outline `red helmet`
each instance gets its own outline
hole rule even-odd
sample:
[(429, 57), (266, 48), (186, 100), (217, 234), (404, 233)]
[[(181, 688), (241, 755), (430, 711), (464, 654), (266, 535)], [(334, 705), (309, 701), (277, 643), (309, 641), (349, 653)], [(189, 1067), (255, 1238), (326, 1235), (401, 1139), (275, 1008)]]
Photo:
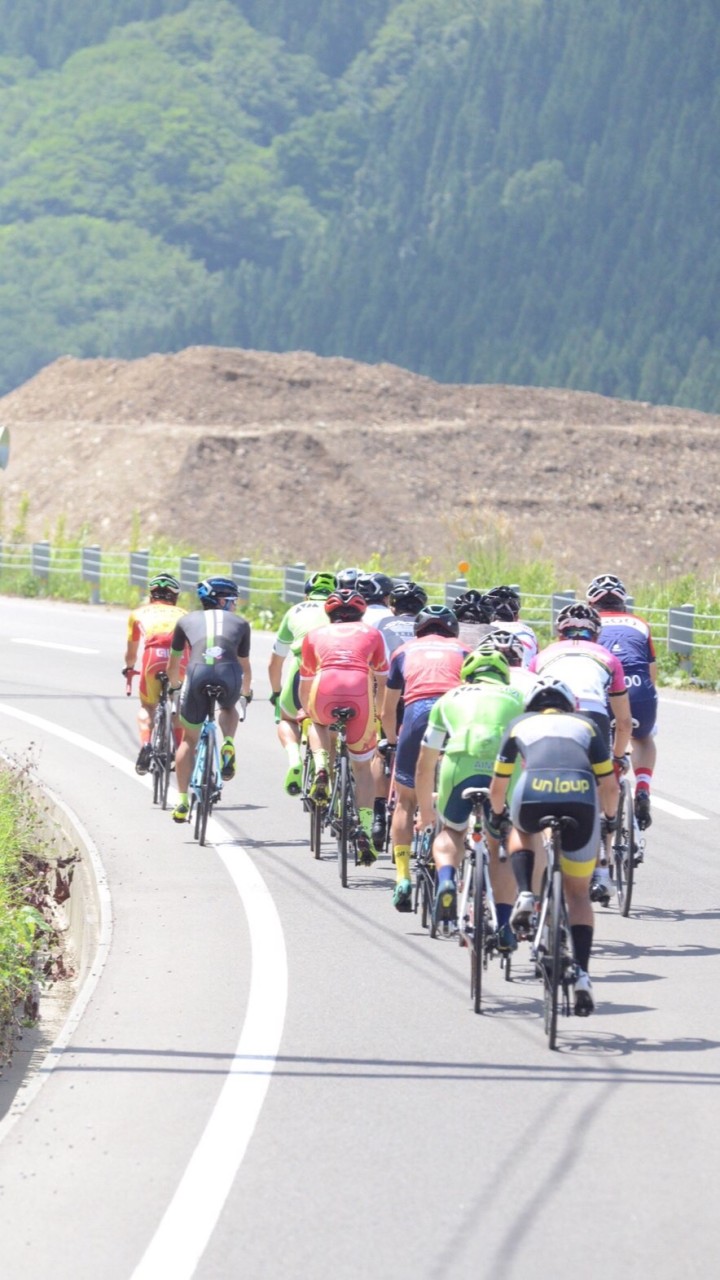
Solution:
[(325, 601), (325, 610), (332, 621), (355, 621), (362, 617), (367, 608), (367, 603), (361, 594), (355, 589), (344, 589), (340, 588), (331, 593)]

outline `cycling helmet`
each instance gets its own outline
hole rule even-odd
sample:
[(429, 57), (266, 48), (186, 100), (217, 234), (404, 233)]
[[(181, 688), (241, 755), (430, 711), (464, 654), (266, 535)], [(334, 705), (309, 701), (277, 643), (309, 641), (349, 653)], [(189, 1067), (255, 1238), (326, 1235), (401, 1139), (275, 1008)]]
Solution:
[(149, 594), (151, 600), (164, 600), (172, 603), (176, 603), (180, 590), (180, 584), (176, 578), (169, 574), (164, 572), (160, 572), (149, 580), (148, 586)]
[(415, 637), (434, 633), (453, 637), (457, 637), (459, 633), (459, 622), (454, 612), (445, 605), (425, 605), (416, 617), (414, 627)]
[(587, 638), (596, 640), (601, 628), (601, 620), (597, 611), (593, 606), (582, 602), (572, 602), (563, 607), (558, 614), (556, 622), (556, 631), (561, 638)]
[(455, 598), (452, 607), (455, 614), (459, 621), (489, 624), (493, 615), (493, 604), (486, 595), (474, 589), (470, 589)]
[(550, 676), (545, 676), (539, 678), (526, 696), (524, 705), (526, 711), (538, 712), (551, 708), (567, 712), (574, 712), (577, 707), (577, 700), (572, 690), (564, 681)]
[(500, 623), (493, 623), (491, 633), (485, 638), (492, 641), (498, 651), (502, 653), (510, 667), (518, 667), (523, 665), (524, 655), (524, 647), (519, 636), (512, 632), (503, 628)]
[(330, 594), (325, 601), (325, 611), (330, 618), (331, 622), (346, 621), (358, 621), (366, 611), (367, 603), (357, 590), (339, 588)]
[(500, 585), (489, 590), (487, 596), (491, 603), (494, 618), (506, 621), (513, 621), (517, 619), (520, 609), (520, 598), (518, 593), (512, 586)]
[(373, 574), (363, 574), (358, 577), (355, 588), (363, 597), (368, 604), (378, 604), (382, 603), (384, 595), (381, 584), (377, 579), (377, 575)]
[(466, 657), (461, 668), (461, 681), (472, 683), (483, 679), (500, 680), (505, 684), (509, 684), (509, 666), (506, 659), (493, 643), (483, 642), (471, 653)]
[(348, 589), (355, 588), (359, 577), (363, 576), (363, 570), (355, 567), (346, 567), (338, 572), (336, 576), (337, 587), (343, 589)]
[(305, 583), (304, 590), (305, 595), (328, 596), (337, 588), (337, 581), (334, 574), (327, 572), (320, 571), (314, 573), (308, 577)]
[(427, 603), (427, 594), (423, 588), (413, 581), (403, 581), (395, 584), (390, 594), (389, 603), (396, 613), (417, 615)]
[(627, 593), (623, 583), (617, 576), (610, 574), (603, 574), (595, 577), (587, 587), (586, 596), (587, 602), (596, 607), (601, 607), (606, 600), (611, 608), (620, 606), (624, 608), (627, 598)]
[[(211, 577), (197, 584), (197, 593), (204, 609), (222, 608), (227, 609), (230, 604), (237, 601), (239, 592), (237, 586), (233, 580), (225, 577)], [(221, 600), (225, 601), (223, 605), (219, 605)]]

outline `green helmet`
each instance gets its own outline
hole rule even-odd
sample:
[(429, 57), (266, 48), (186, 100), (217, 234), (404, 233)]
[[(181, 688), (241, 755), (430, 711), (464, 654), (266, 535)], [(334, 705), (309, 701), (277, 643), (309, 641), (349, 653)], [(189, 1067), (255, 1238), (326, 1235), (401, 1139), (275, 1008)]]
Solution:
[(492, 644), (482, 644), (466, 657), (461, 668), (461, 681), (472, 683), (484, 679), (499, 680), (505, 684), (509, 684), (510, 680), (508, 662), (501, 652)]
[(305, 583), (304, 592), (306, 596), (314, 596), (327, 597), (336, 589), (337, 583), (335, 575), (329, 572), (318, 571), (309, 576)]

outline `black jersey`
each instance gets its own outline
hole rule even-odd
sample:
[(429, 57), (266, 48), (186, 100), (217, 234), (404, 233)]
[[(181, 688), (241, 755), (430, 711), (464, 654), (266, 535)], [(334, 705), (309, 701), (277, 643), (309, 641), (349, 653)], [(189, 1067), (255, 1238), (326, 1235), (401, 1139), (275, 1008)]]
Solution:
[(172, 651), (180, 654), (186, 645), (190, 646), (189, 666), (200, 664), (211, 666), (249, 656), (251, 631), (249, 623), (242, 616), (218, 609), (195, 611), (184, 616), (176, 624), (172, 640)]
[(516, 760), (520, 755), (526, 773), (533, 777), (539, 800), (544, 795), (567, 795), (577, 799), (585, 795), (594, 799), (594, 779), (611, 774), (613, 769), (606, 747), (593, 722), (579, 713), (550, 712), (526, 712), (510, 724), (500, 745), (494, 771), (497, 776), (507, 777), (512, 774)]

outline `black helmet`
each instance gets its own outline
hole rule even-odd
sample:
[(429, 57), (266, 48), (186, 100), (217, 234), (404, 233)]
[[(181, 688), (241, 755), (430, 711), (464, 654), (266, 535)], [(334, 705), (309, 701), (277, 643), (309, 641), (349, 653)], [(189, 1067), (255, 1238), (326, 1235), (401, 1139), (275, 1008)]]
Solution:
[(337, 588), (337, 581), (334, 574), (327, 572), (320, 571), (312, 574), (306, 580), (304, 588), (304, 592), (306, 596), (310, 595), (327, 596)]
[(380, 589), (381, 593), (381, 599), (386, 599), (392, 591), (394, 586), (393, 579), (386, 574), (378, 571), (372, 573), (372, 577)]
[(459, 635), (459, 622), (454, 612), (445, 605), (426, 605), (416, 617), (414, 627), (415, 637), (434, 633), (454, 637)]
[(623, 583), (617, 576), (610, 574), (603, 574), (595, 577), (588, 586), (586, 593), (586, 601), (597, 608), (602, 608), (606, 602), (610, 608), (619, 608), (624, 609), (627, 601), (627, 593)]
[(453, 611), (460, 622), (490, 623), (493, 615), (493, 602), (489, 600), (488, 596), (475, 589), (470, 589), (455, 598), (452, 605)]
[(524, 646), (519, 636), (511, 631), (504, 629), (501, 623), (493, 623), (491, 631), (486, 639), (491, 640), (495, 646), (505, 657), (510, 667), (518, 667), (523, 665), (524, 657)]
[(493, 610), (493, 617), (499, 620), (512, 621), (517, 619), (520, 609), (520, 596), (515, 588), (505, 585), (500, 585), (489, 590), (487, 594)]
[(326, 598), (324, 608), (331, 622), (348, 621), (356, 621), (361, 619), (367, 608), (367, 604), (363, 596), (353, 588), (338, 588)]
[(526, 696), (524, 705), (526, 711), (538, 712), (549, 708), (553, 708), (571, 713), (577, 709), (577, 701), (574, 693), (564, 681), (550, 676), (545, 676), (538, 679)]
[(167, 572), (160, 572), (150, 579), (148, 585), (149, 594), (151, 600), (164, 600), (172, 603), (176, 603), (180, 590), (180, 584), (178, 580)]
[(558, 634), (561, 638), (588, 638), (595, 640), (600, 632), (602, 624), (597, 610), (591, 605), (581, 602), (572, 602), (563, 607), (558, 614), (555, 626)]
[(383, 599), (383, 592), (375, 574), (363, 574), (357, 578), (355, 588), (363, 597), (368, 604), (375, 603), (381, 603)]
[(221, 599), (225, 601), (223, 608), (227, 608), (229, 604), (237, 601), (239, 593), (237, 586), (233, 580), (225, 577), (211, 577), (197, 584), (197, 593), (204, 609), (212, 609), (221, 607), (219, 603)]
[(390, 606), (398, 613), (416, 615), (427, 603), (427, 594), (423, 588), (413, 581), (403, 581), (395, 583), (389, 597)]
[(346, 567), (336, 574), (337, 587), (341, 589), (348, 589), (355, 588), (358, 580), (363, 574), (363, 570), (356, 567)]

